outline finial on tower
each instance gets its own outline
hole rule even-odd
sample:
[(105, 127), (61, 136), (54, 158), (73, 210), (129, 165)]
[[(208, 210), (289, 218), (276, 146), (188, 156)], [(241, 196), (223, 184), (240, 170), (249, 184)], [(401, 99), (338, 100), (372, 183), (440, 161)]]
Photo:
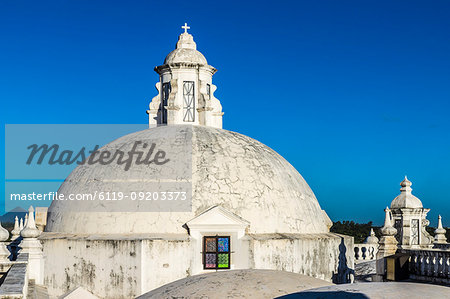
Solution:
[(407, 176), (405, 174), (405, 178), (400, 184), (401, 188), (401, 192), (404, 192), (411, 193), (412, 189), (411, 187), (412, 183), (412, 182), (408, 180)]
[(191, 28), (186, 24), (188, 23), (185, 23), (184, 26), (181, 26), (182, 29), (184, 29), (184, 33), (188, 33), (187, 30)]

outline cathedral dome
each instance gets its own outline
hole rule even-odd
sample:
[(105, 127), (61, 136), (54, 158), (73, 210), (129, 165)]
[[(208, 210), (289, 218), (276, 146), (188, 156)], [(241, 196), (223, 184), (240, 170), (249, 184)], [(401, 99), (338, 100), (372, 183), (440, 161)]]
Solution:
[[(119, 149), (125, 152), (132, 151), (136, 142), (156, 144), (158, 148), (164, 150), (169, 161), (164, 165), (134, 163), (128, 170), (124, 172), (124, 166), (114, 163), (103, 165), (86, 163), (78, 166), (67, 178), (58, 191), (61, 194), (81, 194), (119, 191), (126, 193), (154, 188), (154, 183), (170, 180), (182, 182), (183, 178), (172, 173), (172, 167), (187, 162), (188, 184), (192, 190), (192, 205), (188, 210), (178, 211), (143, 211), (139, 201), (126, 201), (126, 209), (111, 211), (105, 202), (93, 201), (53, 201), (49, 209), (46, 231), (81, 234), (105, 234), (154, 233), (186, 234), (185, 224), (214, 206), (219, 206), (250, 223), (248, 233), (325, 233), (329, 231), (327, 226), (329, 219), (321, 208), (313, 192), (300, 174), (281, 156), (265, 145), (251, 138), (234, 132), (206, 126), (184, 125), (172, 125), (153, 128), (123, 136), (100, 149), (112, 151)], [(180, 151), (179, 144), (186, 145), (187, 150)], [(185, 159), (177, 161), (176, 156)]]

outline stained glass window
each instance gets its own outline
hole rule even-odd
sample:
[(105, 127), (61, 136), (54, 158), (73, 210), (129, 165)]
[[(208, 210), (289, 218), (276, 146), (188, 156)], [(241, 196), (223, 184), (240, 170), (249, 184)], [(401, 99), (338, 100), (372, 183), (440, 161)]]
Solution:
[(208, 253), (206, 253), (205, 268), (210, 269), (216, 269), (216, 254)]
[(216, 238), (206, 238), (206, 252), (214, 252), (218, 251), (216, 249)]
[(223, 238), (218, 238), (218, 251), (221, 252), (228, 252), (229, 250), (229, 238), (227, 237)]
[(203, 256), (204, 269), (230, 269), (230, 237), (226, 236), (216, 236), (212, 237), (208, 236), (209, 237), (204, 237)]
[(218, 268), (229, 268), (229, 254), (227, 253), (222, 253), (218, 254)]

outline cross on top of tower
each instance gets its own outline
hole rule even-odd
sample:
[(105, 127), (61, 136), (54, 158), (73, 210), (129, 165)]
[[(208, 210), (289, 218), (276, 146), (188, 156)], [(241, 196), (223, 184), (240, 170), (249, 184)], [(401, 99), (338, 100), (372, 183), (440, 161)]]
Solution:
[(191, 28), (186, 24), (188, 23), (185, 23), (183, 27), (182, 25), (181, 28), (185, 30), (184, 33), (187, 33), (187, 30)]

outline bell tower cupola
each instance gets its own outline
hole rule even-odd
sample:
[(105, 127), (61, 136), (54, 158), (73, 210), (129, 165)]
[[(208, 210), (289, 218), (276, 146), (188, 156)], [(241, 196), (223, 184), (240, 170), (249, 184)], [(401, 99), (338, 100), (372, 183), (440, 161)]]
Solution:
[(155, 71), (159, 74), (160, 79), (156, 86), (158, 93), (152, 100), (149, 106), (148, 114), (150, 127), (161, 125), (186, 124), (203, 125), (219, 128), (222, 128), (222, 107), (219, 100), (214, 97), (214, 93), (216, 86), (212, 84), (212, 77), (217, 70), (208, 64), (206, 59), (202, 53), (198, 51), (192, 35), (186, 31), (191, 28), (186, 24), (182, 27), (185, 31), (179, 36), (175, 50), (169, 53), (165, 59), (163, 65), (155, 67)]

